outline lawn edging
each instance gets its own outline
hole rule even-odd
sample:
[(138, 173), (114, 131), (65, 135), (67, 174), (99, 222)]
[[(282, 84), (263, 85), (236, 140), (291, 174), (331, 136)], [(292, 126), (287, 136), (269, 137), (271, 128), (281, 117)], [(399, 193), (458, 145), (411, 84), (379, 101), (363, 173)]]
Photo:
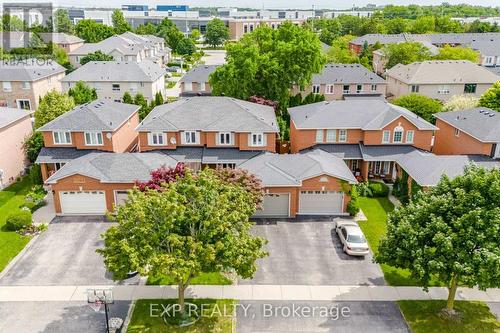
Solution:
[(31, 238), (21, 251), (7, 263), (7, 264), (0, 272), (0, 278), (1, 280), (20, 259), (27, 251), (27, 250), (31, 248), (40, 235), (41, 234), (37, 234), (33, 236), (31, 236)]

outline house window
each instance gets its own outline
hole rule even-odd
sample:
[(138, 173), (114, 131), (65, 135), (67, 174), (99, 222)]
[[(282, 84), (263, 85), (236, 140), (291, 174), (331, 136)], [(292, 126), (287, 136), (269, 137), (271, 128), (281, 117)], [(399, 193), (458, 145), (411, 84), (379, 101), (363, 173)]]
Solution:
[(112, 84), (112, 90), (115, 91), (120, 91), (120, 85), (118, 84)]
[(331, 143), (336, 141), (336, 130), (332, 129), (328, 129), (327, 131), (326, 138), (326, 142), (327, 142)]
[(493, 64), (493, 57), (489, 56), (485, 58), (485, 65), (489, 65)]
[(334, 85), (326, 85), (325, 94), (334, 94)]
[(149, 134), (149, 144), (152, 145), (164, 145), (165, 143), (165, 138), (164, 133), (158, 132), (153, 132)]
[(343, 92), (344, 94), (348, 94), (349, 92), (349, 85), (343, 85)]
[(88, 145), (103, 145), (103, 141), (102, 134), (101, 132), (85, 132), (85, 144)]
[(22, 82), (22, 89), (25, 90), (29, 90), (30, 88), (30, 82), (26, 81)]
[(418, 93), (419, 91), (419, 85), (412, 85), (411, 88), (411, 92), (414, 93)]
[(438, 94), (450, 94), (450, 90), (449, 85), (440, 85), (438, 89)]
[(219, 144), (222, 145), (230, 145), (232, 144), (231, 139), (231, 133), (229, 132), (222, 132), (220, 133), (219, 134)]
[(414, 136), (414, 132), (413, 130), (409, 130), (408, 132), (407, 130), (406, 139), (406, 143), (413, 143)]
[(377, 91), (377, 85), (376, 84), (372, 84), (371, 87), (371, 91), (373, 92)]
[(251, 137), (250, 145), (253, 146), (263, 146), (264, 144), (264, 134), (262, 133), (251, 133), (250, 139)]
[(404, 130), (401, 126), (397, 126), (394, 130), (393, 142), (396, 143), (402, 143), (403, 139), (403, 134)]
[(339, 142), (346, 142), (347, 140), (347, 130), (339, 130)]
[(188, 131), (184, 132), (184, 143), (189, 144), (197, 144), (198, 142), (198, 136), (196, 131)]
[(476, 93), (477, 85), (478, 84), (465, 84), (464, 87), (464, 93), (472, 93), (472, 94)]
[(321, 93), (320, 92), (320, 85), (313, 85), (312, 88), (312, 93), (317, 94)]
[(352, 160), (351, 163), (351, 169), (352, 171), (356, 171), (358, 169), (359, 165), (358, 166), (359, 161), (357, 160)]
[(322, 129), (318, 129), (317, 131), (316, 129), (316, 142), (318, 143), (322, 143), (323, 141), (323, 131)]
[(383, 133), (382, 143), (390, 143), (390, 130), (384, 130)]
[(391, 172), (389, 171), (390, 169), (390, 163), (392, 162), (385, 161), (384, 163), (383, 161), (382, 168), (382, 173), (383, 175), (387, 175)]
[(219, 163), (218, 165), (217, 163), (217, 168), (223, 168), (234, 169), (236, 168), (236, 164), (234, 163)]
[(361, 84), (357, 84), (356, 88), (356, 92), (359, 93), (361, 93), (363, 90), (363, 86)]
[(4, 92), (8, 92), (12, 91), (12, 87), (11, 82), (4, 81), (3, 84), (3, 90)]
[(381, 170), (381, 166), (382, 162), (380, 161), (376, 161), (374, 164), (374, 168), (373, 170), (374, 174), (379, 175)]
[(245, 34), (246, 33), (248, 32), (248, 25), (245, 24), (243, 28), (245, 29), (243, 29)]
[(54, 144), (71, 144), (71, 133), (66, 131), (61, 131), (59, 132), (53, 132), (53, 140)]
[(58, 163), (54, 163), (54, 166), (56, 171), (62, 168), (65, 164), (66, 163), (62, 163), (56, 162)]
[(30, 100), (26, 99), (21, 99), (16, 101), (17, 103), (17, 107), (21, 109), (30, 110), (31, 110)]
[(454, 131), (454, 135), (455, 137), (459, 137), (460, 133), (459, 129), (455, 128)]
[(199, 91), (205, 91), (206, 89), (206, 87), (205, 82), (200, 82), (199, 85)]

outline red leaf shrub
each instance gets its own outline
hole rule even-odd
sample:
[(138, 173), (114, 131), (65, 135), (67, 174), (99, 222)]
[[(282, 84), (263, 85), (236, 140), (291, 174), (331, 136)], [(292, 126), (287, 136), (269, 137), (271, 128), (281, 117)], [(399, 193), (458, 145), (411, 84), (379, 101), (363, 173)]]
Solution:
[(163, 166), (151, 172), (151, 180), (144, 182), (136, 181), (135, 184), (141, 192), (147, 189), (151, 189), (159, 191), (161, 188), (161, 184), (173, 182), (180, 178), (184, 177), (185, 173), (185, 167), (183, 163), (178, 163), (175, 168)]

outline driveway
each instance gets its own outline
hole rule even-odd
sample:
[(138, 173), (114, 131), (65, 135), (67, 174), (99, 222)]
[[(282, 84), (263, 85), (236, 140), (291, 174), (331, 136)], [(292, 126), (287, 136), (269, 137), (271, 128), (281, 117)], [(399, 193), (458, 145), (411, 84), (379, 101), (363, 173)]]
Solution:
[[(91, 285), (114, 284), (110, 273), (106, 271), (101, 255), (94, 251), (104, 245), (100, 235), (108, 229), (113, 224), (108, 222), (58, 222), (49, 224), (49, 228), (39, 236), (13, 266), (6, 273), (0, 280), (0, 285)], [(134, 284), (138, 283), (138, 276), (122, 282), (126, 284)]]
[[(312, 333), (327, 332), (344, 333), (359, 332), (382, 333), (410, 333), (397, 304), (393, 302), (314, 302), (309, 301), (283, 302), (240, 302), (237, 313), (237, 333), (259, 333), (263, 332), (284, 333), (305, 332)], [(293, 305), (299, 311), (293, 312)], [(327, 309), (326, 313), (321, 309)], [(309, 309), (306, 313), (304, 309)], [(247, 309), (246, 313), (243, 308)]]
[(275, 224), (253, 226), (253, 233), (266, 238), (269, 242), (267, 246), (268, 257), (259, 260), (257, 272), (252, 280), (241, 280), (239, 284), (326, 285), (386, 285), (383, 274), (378, 264), (372, 263), (372, 255), (364, 257), (352, 257), (345, 254), (342, 250), (340, 241), (334, 230), (333, 222), (279, 222)]

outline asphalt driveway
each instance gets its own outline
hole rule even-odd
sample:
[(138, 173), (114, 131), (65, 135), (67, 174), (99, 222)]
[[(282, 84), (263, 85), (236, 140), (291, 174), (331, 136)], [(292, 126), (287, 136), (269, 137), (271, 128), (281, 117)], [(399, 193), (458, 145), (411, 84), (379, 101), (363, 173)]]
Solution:
[(258, 261), (258, 271), (252, 280), (241, 280), (239, 284), (326, 285), (386, 285), (383, 274), (378, 264), (372, 263), (372, 255), (364, 257), (354, 257), (346, 255), (342, 250), (340, 241), (334, 230), (333, 222), (277, 222), (276, 224), (260, 225), (254, 226), (252, 233), (268, 239), (267, 249), (269, 256)]
[[(112, 224), (108, 222), (75, 222), (61, 223), (50, 223), (48, 230), (40, 235), (17, 261), (4, 275), (0, 280), (0, 285), (91, 285), (114, 284), (111, 274), (106, 271), (102, 257), (95, 250), (103, 246), (103, 242), (100, 235), (108, 229)], [(126, 284), (134, 284), (138, 282), (138, 276), (122, 282)]]
[[(237, 333), (255, 333), (260, 332), (287, 333), (304, 332), (313, 333), (327, 332), (344, 333), (359, 332), (382, 333), (409, 333), (408, 328), (397, 304), (393, 302), (311, 302), (304, 301), (289, 302), (252, 302), (240, 302), (237, 313)], [(294, 305), (296, 310), (294, 313)]]

